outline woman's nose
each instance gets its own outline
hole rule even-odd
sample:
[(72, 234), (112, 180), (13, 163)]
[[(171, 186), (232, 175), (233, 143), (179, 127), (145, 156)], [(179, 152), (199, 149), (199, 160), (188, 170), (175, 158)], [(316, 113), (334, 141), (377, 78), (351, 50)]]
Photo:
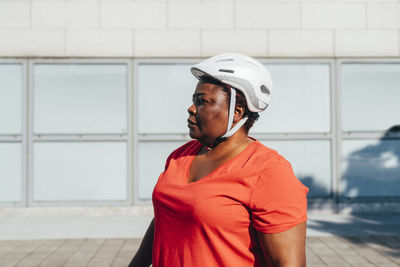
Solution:
[(192, 115), (196, 114), (196, 108), (194, 104), (192, 104), (192, 106), (191, 104), (187, 110), (190, 115)]

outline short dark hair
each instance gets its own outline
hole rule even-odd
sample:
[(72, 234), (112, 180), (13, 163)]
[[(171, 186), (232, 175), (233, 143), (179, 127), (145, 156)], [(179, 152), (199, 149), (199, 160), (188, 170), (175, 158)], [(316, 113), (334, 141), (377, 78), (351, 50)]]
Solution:
[[(259, 115), (257, 112), (251, 112), (248, 108), (248, 107), (245, 96), (244, 95), (241, 91), (234, 88), (232, 88), (236, 90), (236, 105), (244, 108), (244, 112), (243, 117), (248, 117), (248, 118), (244, 125), (246, 133), (248, 133), (250, 129), (254, 124), (257, 119), (258, 121)], [(227, 101), (229, 107), (229, 101), (231, 94), (231, 89), (230, 91), (231, 86), (223, 83), (211, 77), (207, 76), (203, 76), (199, 81), (209, 83), (220, 86), (222, 87), (224, 92), (226, 92), (228, 96)]]

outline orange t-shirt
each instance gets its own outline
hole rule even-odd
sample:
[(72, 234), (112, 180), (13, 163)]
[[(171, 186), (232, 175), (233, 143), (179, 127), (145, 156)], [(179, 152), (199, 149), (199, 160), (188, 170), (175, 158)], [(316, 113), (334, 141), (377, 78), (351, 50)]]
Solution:
[(206, 176), (195, 182), (187, 183), (189, 170), (193, 159), (201, 148), (201, 144), (197, 141), (191, 141), (174, 151), (168, 158), (165, 170), (160, 176), (153, 192), (153, 201), (155, 216), (155, 227), (153, 247), (153, 267), (197, 267), (201, 266), (214, 267), (228, 266), (235, 267), (266, 266), (261, 250), (256, 240), (255, 230), (265, 233), (276, 233), (285, 231), (307, 220), (307, 202), (306, 195), (308, 190), (294, 175), (290, 164), (280, 154), (256, 141), (252, 143), (236, 156), (223, 164)]

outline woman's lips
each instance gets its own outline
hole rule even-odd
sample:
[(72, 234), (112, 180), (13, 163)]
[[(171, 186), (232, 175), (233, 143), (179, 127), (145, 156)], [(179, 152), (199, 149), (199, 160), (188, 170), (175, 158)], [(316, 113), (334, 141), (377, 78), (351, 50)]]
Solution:
[(189, 119), (187, 120), (188, 124), (188, 127), (196, 125), (197, 124)]

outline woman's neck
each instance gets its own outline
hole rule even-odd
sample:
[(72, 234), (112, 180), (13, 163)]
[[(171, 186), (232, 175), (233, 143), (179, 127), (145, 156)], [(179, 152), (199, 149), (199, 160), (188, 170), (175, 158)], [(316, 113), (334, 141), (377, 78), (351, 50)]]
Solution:
[(218, 158), (228, 156), (234, 154), (234, 155), (239, 153), (247, 147), (250, 143), (254, 142), (254, 140), (250, 139), (247, 134), (243, 131), (238, 131), (233, 135), (226, 140), (222, 142), (215, 147), (211, 150), (207, 150), (206, 147), (207, 147), (205, 144), (199, 152), (199, 154), (208, 155), (206, 156)]

